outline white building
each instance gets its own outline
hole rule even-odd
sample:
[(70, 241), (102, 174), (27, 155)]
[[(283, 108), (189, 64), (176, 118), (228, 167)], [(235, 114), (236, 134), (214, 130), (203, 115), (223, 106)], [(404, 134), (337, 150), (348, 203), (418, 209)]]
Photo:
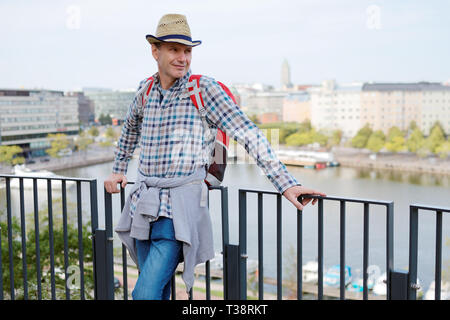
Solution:
[(351, 137), (355, 135), (361, 126), (360, 112), (361, 108), (361, 95), (362, 83), (354, 83), (338, 85), (334, 80), (328, 80), (323, 82), (321, 86), (317, 87), (312, 87), (308, 89), (311, 97), (311, 125), (318, 130), (323, 130), (329, 132), (338, 129), (343, 130), (343, 137)]
[(6, 89), (0, 89), (0, 145), (19, 145), (24, 151), (24, 157), (44, 155), (44, 150), (50, 146), (47, 135), (51, 133), (64, 133), (68, 135), (74, 135), (78, 133), (79, 126), (78, 103), (78, 98), (65, 96), (62, 91), (42, 90)]

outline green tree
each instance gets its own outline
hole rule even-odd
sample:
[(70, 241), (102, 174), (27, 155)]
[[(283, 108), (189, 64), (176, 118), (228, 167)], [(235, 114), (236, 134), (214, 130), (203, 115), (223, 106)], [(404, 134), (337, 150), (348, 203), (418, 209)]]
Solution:
[(408, 128), (408, 132), (412, 132), (413, 131), (417, 128), (418, 128), (418, 126), (416, 122), (417, 121), (412, 120), (409, 125)]
[(318, 143), (322, 146), (324, 146), (327, 144), (328, 140), (328, 136), (324, 133), (320, 131), (316, 131), (315, 129), (312, 129), (310, 132), (311, 137), (313, 142), (317, 142)]
[(385, 143), (385, 137), (384, 133), (380, 130), (377, 130), (371, 134), (367, 142), (367, 149), (368, 149), (376, 153), (380, 151), (383, 147)]
[(95, 126), (91, 126), (93, 127), (89, 128), (88, 133), (91, 137), (95, 137), (99, 136), (99, 131), (97, 127)]
[(108, 127), (105, 131), (105, 137), (108, 139), (112, 140), (116, 140), (118, 137), (118, 133), (112, 128), (114, 127)]
[(409, 151), (415, 153), (420, 149), (422, 148), (425, 142), (425, 139), (422, 133), (418, 127), (416, 127), (412, 132), (406, 142), (406, 146), (408, 150)]
[(253, 114), (255, 115), (251, 115), (247, 117), (253, 122), (253, 123), (257, 125), (260, 124), (261, 124), (261, 123), (258, 118), (257, 115)]
[(23, 152), (22, 148), (16, 145), (11, 145), (13, 146), (0, 146), (0, 163), (4, 163), (10, 165), (23, 164), (25, 161), (24, 157), (20, 156), (19, 155)]
[(110, 115), (109, 114), (103, 115), (105, 114), (101, 114), (99, 117), (99, 120), (102, 125), (112, 125), (112, 119)]
[(313, 139), (313, 135), (312, 137), (311, 132), (304, 132), (302, 133), (296, 133), (292, 134), (286, 138), (286, 145), (291, 146), (301, 146), (310, 144), (314, 142)]
[(404, 137), (397, 135), (399, 136), (394, 136), (391, 140), (386, 143), (386, 149), (392, 152), (396, 152), (405, 151), (407, 150), (406, 142)]
[(365, 126), (358, 131), (356, 135), (352, 138), (351, 143), (352, 146), (356, 148), (365, 148), (369, 139), (373, 132), (373, 131), (367, 123)]
[[(65, 284), (64, 230), (60, 212), (61, 208), (61, 199), (55, 199), (53, 222), (53, 253), (55, 272), (55, 290), (57, 299), (65, 299)], [(47, 209), (39, 210), (39, 244), (42, 299), (51, 299), (50, 247)], [(11, 225), (12, 235), (12, 256), (14, 279), (15, 299), (20, 300), (24, 299), (21, 231), (20, 224), (17, 218), (13, 216)], [(27, 223), (26, 238), (25, 237), (26, 251), (28, 294), (28, 299), (38, 299), (37, 274), (37, 258), (34, 223)], [(91, 233), (90, 225), (86, 223), (81, 226), (82, 237), (81, 241), (83, 250), (85, 295), (88, 299), (93, 299), (92, 294), (94, 287), (92, 263), (93, 259), (92, 241), (89, 237)], [(71, 220), (68, 214), (67, 233), (67, 248), (68, 266), (79, 266), (79, 247), (78, 228), (76, 222), (76, 214), (74, 210)], [(11, 298), (10, 275), (9, 268), (3, 268), (2, 280), (6, 299)], [(3, 242), (1, 256), (3, 263), (9, 263), (9, 254), (8, 246)], [(1, 238), (8, 240), (8, 223), (1, 221), (0, 226)], [(80, 299), (81, 288), (70, 289), (71, 299)], [(31, 213), (26, 215), (31, 218)]]
[(434, 154), (436, 154), (439, 147), (439, 146), (445, 142), (445, 139), (444, 132), (441, 126), (440, 126), (438, 122), (436, 126), (436, 123), (431, 130), (430, 135), (426, 138), (425, 143), (425, 145), (428, 150)]
[(436, 149), (436, 153), (439, 154), (440, 158), (444, 159), (450, 156), (450, 141), (448, 140), (440, 144)]
[(52, 157), (56, 158), (60, 158), (60, 156), (58, 153), (62, 150), (66, 149), (69, 146), (70, 142), (66, 134), (59, 133), (57, 134), (50, 134), (47, 136), (50, 140), (50, 146), (52, 146), (48, 149), (46, 149), (46, 152)]
[(392, 127), (391, 127), (388, 132), (387, 139), (388, 142), (392, 141), (395, 137), (402, 136), (404, 136), (404, 133), (396, 126)]
[(343, 135), (343, 131), (338, 129), (333, 131), (329, 141), (332, 146), (340, 145), (342, 138)]
[(79, 151), (80, 150), (83, 151), (88, 149), (89, 145), (91, 145), (94, 141), (92, 138), (87, 135), (85, 131), (81, 131), (79, 135), (75, 141), (75, 145)]

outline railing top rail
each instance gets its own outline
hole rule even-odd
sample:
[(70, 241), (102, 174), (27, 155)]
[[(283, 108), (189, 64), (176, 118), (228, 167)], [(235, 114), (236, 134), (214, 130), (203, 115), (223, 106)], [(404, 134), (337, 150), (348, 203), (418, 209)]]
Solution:
[[(226, 186), (208, 186), (208, 189), (213, 190), (218, 189), (216, 190), (220, 190), (226, 188)], [(130, 184), (134, 184), (137, 182), (133, 181), (127, 181), (127, 185)], [(116, 183), (119, 184), (120, 184), (120, 182)]]
[[(393, 201), (373, 200), (366, 199), (352, 198), (348, 198), (332, 196), (328, 196), (324, 197), (316, 195), (303, 195), (303, 197), (307, 197), (312, 198), (329, 200), (338, 201), (354, 202), (359, 203), (365, 203), (383, 205), (389, 205), (393, 204)], [(274, 191), (261, 190), (253, 189), (239, 189), (239, 191), (251, 193), (262, 193), (266, 194), (279, 195), (279, 193)]]
[(440, 207), (433, 206), (420, 204), (411, 204), (410, 207), (411, 208), (426, 210), (433, 211), (446, 212), (450, 213), (450, 208)]
[(20, 175), (4, 174), (0, 174), (0, 178), (16, 178), (33, 179), (52, 180), (58, 180), (73, 181), (88, 182), (92, 182), (98, 179), (95, 178), (78, 178), (74, 177), (54, 176), (50, 177), (34, 176), (24, 176)]

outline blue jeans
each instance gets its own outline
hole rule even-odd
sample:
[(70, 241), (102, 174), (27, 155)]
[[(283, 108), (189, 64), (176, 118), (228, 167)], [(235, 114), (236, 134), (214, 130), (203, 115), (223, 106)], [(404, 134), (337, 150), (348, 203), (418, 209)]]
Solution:
[(140, 265), (140, 273), (132, 294), (133, 300), (169, 300), (171, 291), (171, 280), (178, 264), (182, 259), (182, 242), (176, 240), (172, 219), (159, 216), (158, 220), (151, 223), (149, 240), (136, 240), (136, 245), (139, 267)]

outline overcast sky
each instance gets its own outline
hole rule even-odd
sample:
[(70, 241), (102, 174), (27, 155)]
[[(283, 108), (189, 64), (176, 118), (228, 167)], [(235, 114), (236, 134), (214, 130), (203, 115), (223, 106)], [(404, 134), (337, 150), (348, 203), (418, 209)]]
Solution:
[(450, 79), (450, 1), (444, 0), (417, 1), (413, 0), (301, 0), (287, 1), (281, 0), (255, 1), (241, 0), (203, 1), (167, 0), (159, 1), (139, 0), (119, 1), (94, 0), (48, 1), (0, 0), (0, 88), (43, 88), (59, 90), (71, 90), (83, 87), (136, 88), (139, 81), (157, 71), (145, 34), (154, 34), (160, 17), (166, 13), (181, 13), (187, 16), (194, 40), (202, 40), (202, 44), (193, 50), (192, 72), (211, 76), (227, 84), (247, 82), (260, 82), (278, 87), (280, 83), (280, 72), (283, 59), (287, 59), (290, 65), (292, 82), (298, 84), (319, 83), (326, 79), (335, 79), (339, 82), (365, 81), (386, 82), (443, 81)]

